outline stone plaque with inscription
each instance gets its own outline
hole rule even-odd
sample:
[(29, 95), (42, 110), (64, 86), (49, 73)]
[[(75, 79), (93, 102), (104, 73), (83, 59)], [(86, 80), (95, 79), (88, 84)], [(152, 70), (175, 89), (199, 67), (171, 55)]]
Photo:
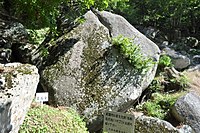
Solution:
[(107, 111), (106, 111), (104, 115), (103, 131), (109, 133), (134, 133), (134, 127), (135, 119), (133, 115), (128, 114), (119, 112)]

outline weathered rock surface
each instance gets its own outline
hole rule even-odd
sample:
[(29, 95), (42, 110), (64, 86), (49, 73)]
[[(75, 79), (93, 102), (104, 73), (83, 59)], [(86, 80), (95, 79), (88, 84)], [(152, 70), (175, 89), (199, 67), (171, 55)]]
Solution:
[(22, 41), (24, 41), (22, 40), (27, 39), (28, 33), (25, 28), (21, 23), (13, 22), (8, 22), (10, 23), (5, 23), (6, 26), (4, 28), (2, 32), (2, 37), (6, 39), (11, 42), (16, 42), (14, 43)]
[[(123, 35), (127, 37), (135, 37), (134, 40), (136, 44), (141, 44), (142, 52), (145, 56), (149, 56), (158, 61), (159, 57), (159, 49), (155, 44), (140, 33), (123, 18), (120, 16), (107, 12), (103, 12), (97, 16), (93, 13), (90, 10), (85, 16), (86, 21), (70, 32), (61, 37), (55, 42), (54, 47), (49, 49), (50, 56), (46, 62), (46, 66), (41, 73), (42, 84), (44, 89), (48, 90), (50, 95), (49, 100), (50, 104), (69, 106), (76, 108), (81, 114), (83, 114), (88, 121), (88, 123), (96, 121), (98, 115), (101, 115), (102, 111), (108, 109), (116, 111), (126, 110), (129, 105), (141, 95), (142, 91), (148, 86), (154, 77), (157, 66), (156, 64), (145, 74), (138, 73), (126, 59), (120, 54), (119, 50), (110, 43), (111, 40), (110, 33), (112, 37), (119, 35)], [(99, 126), (101, 119), (95, 125), (90, 127), (90, 130), (99, 130), (94, 126)], [(107, 21), (103, 19), (107, 17)], [(108, 22), (109, 26), (107, 29), (107, 24)]]
[(178, 99), (173, 108), (172, 113), (176, 119), (187, 124), (191, 126), (196, 133), (199, 133), (200, 131), (200, 101), (200, 97), (195, 94), (190, 92), (191, 93), (188, 93), (184, 96)]
[(135, 127), (135, 133), (193, 133), (193, 129), (192, 131), (191, 127), (187, 126), (188, 125), (184, 125), (179, 129), (178, 129), (173, 126), (168, 122), (163, 120), (158, 119), (158, 118), (143, 116), (138, 116), (137, 118), (136, 116)]
[(177, 52), (172, 49), (168, 48), (164, 48), (163, 51), (166, 55), (170, 56), (172, 60), (172, 63), (176, 69), (182, 69), (187, 68), (190, 64), (190, 59), (188, 57)]
[(0, 64), (0, 133), (17, 133), (21, 124), (22, 124), (25, 117), (27, 111), (34, 97), (39, 80), (39, 76), (37, 68), (34, 66), (26, 64), (14, 63), (10, 63), (5, 65)]

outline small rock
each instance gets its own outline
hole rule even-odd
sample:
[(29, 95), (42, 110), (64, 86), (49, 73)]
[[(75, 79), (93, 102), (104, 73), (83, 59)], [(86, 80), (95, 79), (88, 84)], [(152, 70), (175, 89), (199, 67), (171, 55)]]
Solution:
[(195, 94), (191, 92), (190, 92), (178, 99), (174, 106), (172, 110), (172, 113), (175, 118), (181, 122), (183, 122), (191, 126), (193, 130), (197, 133), (199, 133), (200, 131), (200, 101), (200, 97)]
[(198, 65), (197, 65), (189, 67), (190, 68), (186, 71), (192, 72), (190, 71), (200, 71), (200, 64)]
[(193, 55), (192, 62), (195, 66), (196, 65), (200, 64), (200, 55), (195, 55), (194, 57)]
[(148, 28), (144, 28), (144, 35), (151, 39), (154, 39), (159, 32), (160, 31), (152, 27), (146, 27)]
[(199, 47), (199, 43), (198, 39), (197, 39), (194, 37), (187, 37), (185, 41), (186, 45), (192, 47), (190, 48), (195, 48)]
[(10, 49), (0, 49), (0, 63), (4, 64), (10, 62), (12, 50)]
[[(16, 45), (20, 45), (23, 41), (23, 43), (27, 42), (28, 38), (28, 33), (25, 28), (21, 23), (9, 21), (4, 21), (3, 18), (0, 18), (0, 63), (4, 63), (3, 64), (11, 62), (11, 59), (14, 62), (18, 62), (18, 59), (17, 61), (15, 60), (18, 56), (17, 54), (17, 50), (12, 50), (15, 44)], [(13, 53), (16, 53), (16, 55), (13, 55)]]
[(173, 126), (168, 122), (157, 118), (144, 116), (138, 116), (140, 117), (136, 117), (135, 126), (135, 133), (193, 133), (193, 132), (189, 125), (188, 127), (187, 125), (182, 126), (182, 128), (178, 129)]
[(165, 54), (171, 57), (172, 61), (172, 63), (174, 66), (174, 68), (178, 69), (182, 69), (187, 68), (190, 64), (190, 59), (186, 56), (181, 54), (170, 48), (164, 48), (163, 50), (164, 54)]

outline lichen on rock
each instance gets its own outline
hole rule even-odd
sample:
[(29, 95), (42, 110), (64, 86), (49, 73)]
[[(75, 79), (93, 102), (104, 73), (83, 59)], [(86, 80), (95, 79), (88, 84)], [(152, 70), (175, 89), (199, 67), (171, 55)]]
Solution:
[(0, 64), (0, 117), (1, 118), (0, 123), (0, 132), (7, 132), (14, 133), (18, 132), (19, 128), (23, 121), (25, 117), (27, 111), (35, 95), (38, 82), (39, 82), (39, 76), (38, 71), (36, 67), (28, 64), (13, 63), (10, 63), (6, 64)]

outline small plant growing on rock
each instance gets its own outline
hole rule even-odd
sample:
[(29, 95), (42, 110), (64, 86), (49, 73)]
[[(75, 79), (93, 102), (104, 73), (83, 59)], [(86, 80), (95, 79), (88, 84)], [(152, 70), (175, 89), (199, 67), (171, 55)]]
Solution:
[(143, 73), (147, 72), (152, 65), (156, 63), (152, 60), (152, 58), (144, 56), (141, 52), (141, 50), (139, 46), (140, 45), (134, 44), (133, 39), (125, 37), (124, 37), (120, 35), (120, 36), (113, 38), (112, 43), (118, 47), (119, 47), (121, 52), (124, 56), (124, 57), (128, 59), (128, 61), (132, 64), (135, 69), (142, 73)]
[(171, 58), (170, 57), (166, 55), (162, 55), (159, 60), (159, 65), (165, 67), (171, 67), (172, 65)]
[(163, 119), (167, 118), (167, 114), (168, 114), (171, 108), (174, 104), (178, 98), (185, 94), (184, 92), (179, 92), (177, 93), (172, 94), (168, 94), (154, 93), (152, 94), (150, 99), (144, 103), (137, 106), (136, 109), (138, 110), (142, 110), (146, 115), (159, 118), (162, 119)]
[(148, 88), (151, 93), (158, 92), (176, 92), (174, 91), (184, 90), (188, 85), (188, 79), (184, 73), (180, 72), (179, 72), (174, 68), (170, 57), (166, 55), (162, 55), (160, 58), (158, 65), (157, 73), (154, 79)]
[(167, 119), (171, 116), (170, 115), (168, 116), (170, 109), (173, 105), (177, 99), (185, 93), (184, 91), (188, 84), (188, 80), (184, 73), (178, 72), (172, 65), (170, 57), (163, 55), (160, 59), (158, 65), (158, 67), (156, 76), (143, 95), (143, 97), (146, 99), (142, 99), (141, 104), (140, 104), (136, 106), (136, 110), (138, 110), (142, 111), (147, 115), (154, 117), (157, 117), (161, 119)]
[(151, 83), (148, 88), (152, 93), (156, 92), (160, 92), (164, 90), (164, 85), (161, 83), (164, 81), (164, 77), (162, 76), (157, 76), (159, 77), (155, 77)]
[(188, 87), (189, 80), (188, 79), (186, 75), (183, 74), (179, 76), (180, 77), (170, 79), (170, 82), (177, 85), (178, 87), (179, 85), (179, 89), (180, 87), (182, 91), (183, 90), (187, 87)]

